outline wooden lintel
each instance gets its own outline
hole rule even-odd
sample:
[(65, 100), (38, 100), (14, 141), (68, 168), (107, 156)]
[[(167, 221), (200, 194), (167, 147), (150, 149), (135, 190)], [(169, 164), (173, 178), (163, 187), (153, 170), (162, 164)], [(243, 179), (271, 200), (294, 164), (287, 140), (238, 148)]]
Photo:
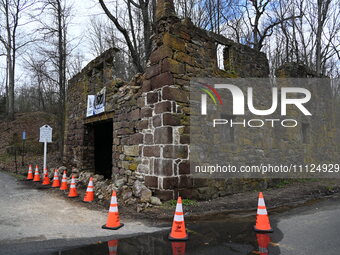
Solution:
[(102, 113), (98, 115), (93, 116), (85, 118), (84, 120), (84, 124), (87, 124), (100, 121), (104, 121), (110, 119), (112, 119), (114, 115), (114, 112), (110, 112), (106, 113)]

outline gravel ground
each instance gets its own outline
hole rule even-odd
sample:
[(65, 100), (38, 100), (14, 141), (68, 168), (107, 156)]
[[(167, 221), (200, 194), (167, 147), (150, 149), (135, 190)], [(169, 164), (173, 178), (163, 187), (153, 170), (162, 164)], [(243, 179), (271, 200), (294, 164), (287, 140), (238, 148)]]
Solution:
[(46, 190), (33, 188), (23, 182), (4, 172), (0, 172), (0, 244), (15, 242), (21, 242), (60, 239), (81, 238), (113, 236), (130, 236), (142, 233), (148, 233), (158, 231), (163, 229), (156, 227), (148, 226), (137, 220), (126, 219), (122, 218), (121, 221), (125, 223), (124, 227), (116, 231), (102, 229), (101, 226), (106, 223), (107, 217), (107, 210), (92, 209), (65, 197), (62, 193), (57, 195), (52, 192), (46, 192)]

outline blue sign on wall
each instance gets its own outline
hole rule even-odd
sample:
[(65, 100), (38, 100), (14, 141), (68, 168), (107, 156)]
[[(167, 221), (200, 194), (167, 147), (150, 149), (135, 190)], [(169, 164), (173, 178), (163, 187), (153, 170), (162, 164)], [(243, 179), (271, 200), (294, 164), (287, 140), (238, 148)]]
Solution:
[(23, 131), (22, 134), (22, 140), (26, 140), (26, 131)]

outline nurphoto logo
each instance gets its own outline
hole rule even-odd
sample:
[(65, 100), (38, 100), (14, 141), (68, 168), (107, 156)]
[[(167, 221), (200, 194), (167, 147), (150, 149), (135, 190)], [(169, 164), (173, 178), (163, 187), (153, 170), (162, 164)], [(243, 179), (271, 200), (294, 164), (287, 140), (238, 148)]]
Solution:
[[(308, 89), (299, 87), (283, 87), (279, 90), (276, 86), (271, 88), (272, 101), (269, 109), (257, 109), (254, 104), (254, 95), (252, 87), (247, 87), (246, 101), (243, 91), (238, 86), (231, 84), (214, 84), (213, 86), (206, 84), (203, 85), (207, 88), (199, 88), (206, 94), (201, 94), (201, 114), (206, 116), (208, 111), (207, 102), (207, 95), (209, 96), (215, 105), (217, 105), (216, 96), (222, 108), (224, 106), (220, 94), (216, 91), (218, 89), (222, 91), (219, 93), (231, 93), (232, 99), (232, 114), (235, 116), (245, 115), (245, 101), (247, 102), (247, 106), (251, 114), (258, 116), (267, 116), (276, 112), (279, 107), (279, 97), (280, 99), (280, 116), (287, 116), (287, 105), (293, 105), (298, 109), (306, 116), (312, 116), (312, 113), (303, 105), (310, 101), (311, 97), (311, 93)], [(243, 120), (236, 122), (232, 120), (222, 119), (213, 119), (213, 127), (220, 125), (230, 124), (231, 126), (240, 125), (251, 127), (262, 127), (266, 122), (271, 124), (273, 128), (276, 122), (280, 122), (282, 127), (294, 127), (298, 125), (298, 121), (295, 119), (273, 119), (257, 119)]]

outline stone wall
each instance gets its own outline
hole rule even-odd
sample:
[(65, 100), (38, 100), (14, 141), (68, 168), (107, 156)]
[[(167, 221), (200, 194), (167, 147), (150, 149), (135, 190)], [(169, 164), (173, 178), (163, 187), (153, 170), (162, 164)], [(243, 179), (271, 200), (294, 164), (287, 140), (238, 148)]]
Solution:
[[(235, 77), (244, 76), (265, 77), (269, 75), (268, 62), (264, 54), (257, 52), (246, 46), (239, 45), (228, 39), (196, 27), (189, 19), (180, 20), (173, 14), (171, 7), (165, 16), (158, 17), (157, 30), (154, 37), (154, 49), (151, 55), (143, 84), (143, 92), (147, 99), (145, 109), (149, 109), (152, 114), (151, 124), (148, 129), (143, 130), (143, 134), (147, 138), (142, 146), (142, 162), (137, 169), (145, 174), (145, 184), (152, 189), (157, 196), (165, 200), (174, 198), (180, 195), (188, 198), (205, 199), (235, 192), (239, 184), (231, 185), (231, 181), (195, 180), (190, 177), (189, 158), (189, 92), (190, 80), (194, 77)], [(224, 56), (225, 70), (219, 70), (217, 63), (217, 44), (225, 45)], [(213, 185), (218, 188), (210, 189)]]
[[(79, 73), (70, 80), (67, 93), (66, 106), (65, 134), (64, 161), (69, 165), (85, 170), (92, 169), (94, 153), (93, 142), (91, 138), (92, 133), (91, 130), (85, 129), (85, 125), (87, 102), (87, 96), (99, 92), (105, 85), (107, 88), (107, 97), (112, 96), (115, 92), (115, 81), (112, 80), (112, 65), (111, 65), (116, 49), (110, 49), (97, 58), (92, 61)], [(105, 109), (109, 112), (112, 111), (111, 99)]]
[[(135, 195), (146, 202), (151, 198), (151, 191), (143, 185), (144, 177), (137, 171), (137, 167), (141, 162), (141, 149), (139, 145), (144, 143), (144, 138), (142, 130), (148, 128), (151, 112), (144, 107), (146, 99), (141, 90), (143, 76), (139, 74), (134, 77), (130, 82), (125, 82), (119, 79), (115, 79), (113, 72), (115, 68), (112, 64), (112, 57), (115, 53), (115, 49), (111, 49), (106, 52), (91, 62), (77, 75), (70, 80), (67, 98), (66, 133), (65, 138), (64, 161), (68, 168), (73, 167), (77, 168), (82, 172), (95, 172), (94, 151), (94, 125), (111, 119), (113, 125), (112, 154), (112, 185), (106, 182), (100, 181), (101, 186), (94, 189), (104, 197), (108, 195), (104, 192), (107, 188), (104, 184), (112, 186), (118, 190), (119, 194), (125, 197), (125, 200), (131, 199), (133, 187)], [(87, 95), (94, 94), (100, 91), (104, 86), (106, 89), (106, 97), (105, 112), (101, 114), (89, 117), (86, 117)], [(81, 181), (87, 182), (89, 175), (83, 174)]]
[[(228, 39), (195, 27), (189, 19), (180, 20), (175, 14), (171, 1), (158, 1), (157, 10), (157, 22), (153, 37), (153, 49), (145, 73), (137, 76), (129, 83), (114, 79), (114, 66), (112, 66), (115, 50), (109, 50), (91, 62), (77, 75), (70, 80), (67, 96), (67, 111), (65, 145), (65, 163), (82, 171), (94, 171), (94, 144), (92, 124), (105, 119), (113, 119), (112, 178), (118, 187), (128, 192), (137, 180), (153, 191), (154, 194), (164, 200), (175, 198), (179, 194), (188, 197), (197, 197), (193, 191), (198, 187), (207, 185), (201, 181), (194, 182), (190, 177), (189, 160), (189, 109), (188, 105), (190, 80), (194, 77), (200, 76), (217, 77), (233, 77), (247, 75), (264, 76), (268, 75), (268, 64), (264, 55), (253, 50), (246, 46), (240, 46)], [(87, 95), (99, 92), (105, 86), (107, 102), (105, 113), (94, 117), (85, 118)], [(224, 58), (226, 70), (220, 70), (217, 65), (217, 44), (225, 45)], [(243, 54), (248, 54), (246, 66), (245, 61)], [(210, 196), (205, 194), (197, 198), (206, 198)]]
[[(265, 187), (266, 182), (262, 180), (220, 180), (192, 179), (190, 175), (189, 160), (190, 149), (189, 122), (189, 92), (190, 80), (195, 77), (267, 77), (269, 72), (268, 63), (265, 55), (246, 46), (237, 44), (226, 38), (198, 28), (188, 19), (181, 20), (175, 16), (172, 1), (158, 0), (157, 5), (157, 14), (152, 49), (145, 73), (136, 75), (129, 83), (115, 78), (114, 73), (115, 67), (112, 62), (116, 49), (109, 50), (91, 62), (77, 75), (70, 80), (68, 88), (65, 145), (65, 163), (70, 167), (76, 167), (82, 171), (94, 172), (94, 141), (93, 124), (110, 119), (113, 121), (112, 162), (112, 183), (124, 200), (132, 202), (136, 198), (145, 203), (151, 201), (151, 193), (163, 200), (173, 199), (180, 195), (185, 198), (208, 199), (259, 187)], [(102, 114), (86, 118), (86, 107), (87, 95), (96, 93), (106, 86), (106, 111)], [(217, 45), (224, 45), (224, 70), (219, 69), (217, 63)]]
[(239, 77), (268, 77), (269, 71), (269, 65), (265, 53), (255, 51), (247, 46), (239, 44), (228, 44), (224, 49), (224, 67), (226, 71)]

